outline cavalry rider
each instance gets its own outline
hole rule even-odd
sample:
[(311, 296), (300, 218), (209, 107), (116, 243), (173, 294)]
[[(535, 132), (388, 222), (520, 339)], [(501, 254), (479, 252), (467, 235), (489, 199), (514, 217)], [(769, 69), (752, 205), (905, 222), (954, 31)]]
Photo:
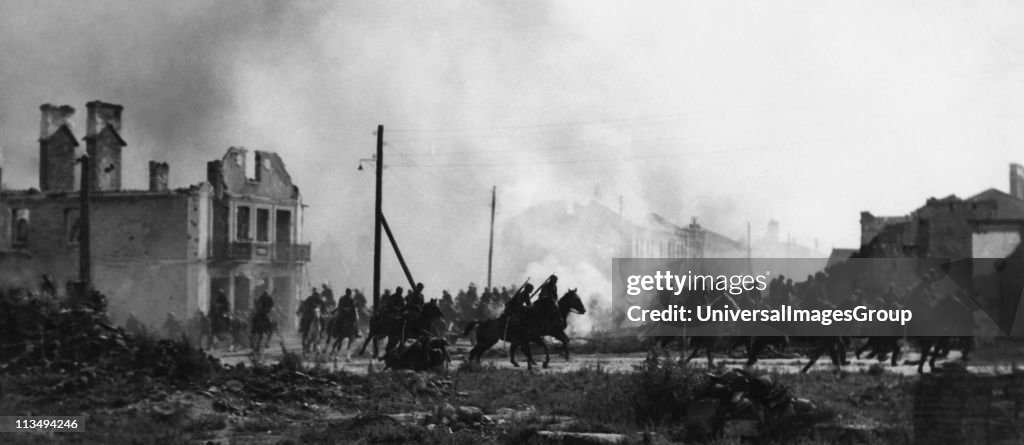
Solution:
[[(352, 323), (347, 332), (342, 332), (341, 338), (358, 336), (358, 317), (357, 304), (355, 300), (351, 289), (347, 288), (344, 295), (339, 298), (337, 306), (333, 313), (338, 314), (349, 314)], [(335, 329), (341, 329), (340, 325)]]
[[(332, 313), (337, 313), (343, 311), (355, 311), (356, 307), (356, 302), (353, 296), (351, 288), (346, 288), (345, 293), (338, 299), (337, 306)], [(365, 305), (365, 298), (363, 302)]]
[(423, 294), (424, 286), (422, 282), (416, 284), (416, 287), (407, 296), (405, 300), (404, 315), (407, 320), (413, 320), (418, 319), (419, 316), (425, 301)]
[(447, 290), (443, 290), (441, 299), (439, 305), (439, 307), (443, 315), (450, 321), (454, 321), (456, 312), (453, 298)]
[(529, 300), (534, 288), (532, 284), (526, 283), (521, 291), (514, 296), (506, 303), (504, 313), (508, 317), (507, 324), (513, 326), (520, 325), (524, 319), (530, 306)]
[(304, 338), (308, 331), (316, 314), (315, 310), (319, 308), (322, 312), (324, 308), (324, 304), (320, 294), (317, 289), (313, 286), (312, 294), (308, 297), (299, 305), (299, 309), (296, 314), (300, 316), (300, 333)]
[(251, 328), (251, 333), (258, 333), (269, 332), (272, 326), (271, 317), (271, 313), (274, 307), (274, 300), (265, 289), (257, 298), (255, 305), (255, 311)]
[(354, 293), (353, 299), (355, 307), (362, 308), (366, 307), (367, 303), (367, 299), (360, 290), (356, 289)]
[(333, 312), (336, 305), (336, 301), (332, 291), (328, 284), (329, 283), (324, 282), (322, 286), (321, 296), (325, 306), (325, 309), (329, 312)]
[(219, 333), (225, 331), (229, 323), (229, 319), (230, 305), (227, 297), (223, 289), (218, 289), (211, 304), (209, 314), (211, 329), (213, 333)]
[(401, 319), (405, 306), (405, 302), (403, 296), (404, 289), (399, 285), (395, 290), (395, 292), (388, 296), (386, 300), (382, 302), (384, 305), (384, 313), (393, 318)]
[(552, 274), (545, 283), (541, 285), (539, 292), (538, 300), (548, 298), (552, 299), (557, 301), (558, 296), (557, 293), (557, 284), (558, 278), (556, 275)]

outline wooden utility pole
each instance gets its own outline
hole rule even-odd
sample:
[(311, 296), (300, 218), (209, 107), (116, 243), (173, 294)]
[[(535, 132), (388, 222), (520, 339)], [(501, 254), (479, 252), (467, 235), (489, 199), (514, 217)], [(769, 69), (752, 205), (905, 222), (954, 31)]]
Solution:
[(90, 161), (88, 155), (84, 155), (79, 158), (81, 170), (80, 178), (79, 229), (79, 281), (81, 282), (83, 292), (87, 289), (91, 280), (90, 210), (89, 206), (90, 202)]
[(494, 248), (494, 224), (495, 218), (496, 196), (496, 184), (492, 189), (491, 215), (490, 230), (490, 237), (488, 259), (487, 288), (491, 288), (492, 282), (493, 246)]
[[(373, 304), (374, 312), (378, 314), (381, 313), (380, 299), (381, 291), (380, 287), (381, 273), (381, 240), (382, 218), (382, 189), (383, 167), (383, 125), (378, 125), (377, 132), (376, 163), (375, 212), (374, 247), (373, 288)], [(375, 358), (378, 354), (378, 343), (376, 338), (373, 339), (373, 350)]]

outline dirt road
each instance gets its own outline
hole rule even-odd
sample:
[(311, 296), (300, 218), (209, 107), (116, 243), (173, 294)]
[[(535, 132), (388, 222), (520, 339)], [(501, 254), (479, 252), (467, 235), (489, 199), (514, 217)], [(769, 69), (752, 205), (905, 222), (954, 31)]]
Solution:
[[(552, 354), (548, 369), (535, 368), (536, 372), (551, 373), (572, 371), (587, 367), (600, 367), (605, 370), (616, 372), (630, 372), (646, 358), (646, 353), (625, 354), (572, 354), (568, 363), (559, 355)], [(343, 357), (323, 356), (320, 360), (322, 365), (331, 369), (363, 374), (369, 372), (371, 361), (375, 370), (381, 370), (383, 362), (369, 359), (369, 350), (366, 357), (353, 356), (351, 361), (346, 362)], [(783, 358), (767, 358), (759, 360), (755, 368), (785, 373), (798, 372), (807, 362), (806, 358), (790, 353)], [(974, 373), (1007, 373), (1012, 371), (1013, 363), (978, 363), (968, 362), (967, 369)], [(231, 353), (222, 351), (213, 353), (227, 365), (234, 365), (241, 362), (249, 364), (248, 350)], [(501, 352), (501, 356), (492, 355), (483, 359), (482, 364), (505, 368), (512, 368), (503, 345), (499, 344), (495, 349)], [(851, 356), (849, 365), (842, 367), (847, 372), (866, 372), (877, 360), (856, 359)], [(460, 343), (449, 349), (453, 360), (452, 369), (458, 366), (466, 357), (470, 345)], [(882, 365), (887, 371), (909, 376), (916, 375), (916, 365), (902, 364), (892, 367), (887, 362)], [(744, 358), (727, 357), (718, 353), (714, 358), (714, 364), (723, 363), (728, 367), (743, 367), (745, 362)], [(282, 355), (280, 346), (274, 346), (265, 355), (265, 360), (271, 363), (276, 362)], [(827, 357), (822, 357), (811, 370), (829, 370), (833, 368)], [(918, 359), (918, 353), (904, 351), (901, 361)], [(285, 347), (290, 351), (301, 351), (296, 342), (286, 342)], [(945, 361), (960, 361), (960, 353), (954, 350)], [(517, 357), (521, 368), (525, 371), (525, 356), (520, 353)], [(706, 362), (705, 358), (696, 358), (692, 363), (702, 367)], [(306, 365), (313, 365), (317, 360), (307, 356)], [(538, 358), (538, 362), (544, 359), (542, 353)], [(942, 360), (936, 366), (941, 366)]]

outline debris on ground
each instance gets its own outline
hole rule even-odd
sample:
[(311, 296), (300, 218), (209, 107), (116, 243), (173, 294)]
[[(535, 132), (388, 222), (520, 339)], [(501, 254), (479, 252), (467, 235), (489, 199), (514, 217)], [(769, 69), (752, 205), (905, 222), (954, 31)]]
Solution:
[(451, 358), (447, 350), (448, 342), (442, 337), (431, 337), (425, 335), (408, 345), (402, 344), (387, 353), (384, 357), (385, 369), (421, 371), (445, 371), (451, 363)]
[(718, 375), (708, 375), (708, 387), (687, 406), (687, 416), (686, 427), (689, 434), (698, 437), (709, 437), (720, 434), (729, 437), (762, 437), (792, 430), (795, 426), (814, 417), (810, 415), (816, 408), (814, 403), (806, 399), (797, 398), (788, 388), (767, 375), (758, 376), (740, 369), (733, 369)]

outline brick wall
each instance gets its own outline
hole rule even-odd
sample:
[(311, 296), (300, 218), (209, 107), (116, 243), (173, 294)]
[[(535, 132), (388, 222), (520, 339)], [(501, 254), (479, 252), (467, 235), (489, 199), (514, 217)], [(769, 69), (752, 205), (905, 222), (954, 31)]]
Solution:
[(1024, 373), (999, 376), (982, 376), (963, 373), (923, 374), (914, 394), (914, 444), (1017, 444), (1024, 441), (1024, 422), (1019, 409), (1024, 401)]

